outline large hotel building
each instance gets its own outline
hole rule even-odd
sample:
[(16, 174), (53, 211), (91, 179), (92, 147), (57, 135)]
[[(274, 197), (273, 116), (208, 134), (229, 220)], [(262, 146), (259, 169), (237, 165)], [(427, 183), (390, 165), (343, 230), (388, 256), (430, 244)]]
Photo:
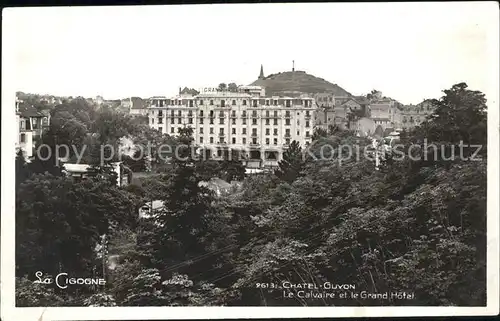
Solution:
[(306, 95), (294, 97), (274, 96), (265, 96), (265, 89), (259, 86), (240, 86), (236, 92), (224, 91), (208, 88), (202, 89), (198, 95), (185, 95), (181, 94), (173, 98), (161, 97), (150, 98), (148, 111), (149, 125), (164, 134), (177, 135), (182, 127), (192, 127), (196, 145), (207, 151), (205, 156), (216, 159), (225, 157), (229, 154), (234, 155), (235, 151), (247, 167), (272, 167), (277, 166), (277, 162), (282, 159), (283, 153), (294, 139), (303, 147), (310, 145), (312, 137), (314, 124), (313, 113), (315, 109), (314, 99)]

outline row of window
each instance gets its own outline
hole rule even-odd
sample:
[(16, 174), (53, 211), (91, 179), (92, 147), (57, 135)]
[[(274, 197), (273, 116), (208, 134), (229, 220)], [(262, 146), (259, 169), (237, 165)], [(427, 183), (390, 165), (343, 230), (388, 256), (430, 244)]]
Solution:
[[(222, 118), (226, 118), (225, 112), (220, 111), (218, 117)], [(259, 117), (257, 111), (253, 111), (250, 117)], [(157, 117), (162, 118), (163, 116), (163, 111), (159, 109)], [(174, 110), (171, 110), (170, 117), (175, 119), (176, 115)], [(274, 111), (273, 116), (271, 116), (275, 118), (279, 117), (278, 111)], [(213, 118), (215, 114), (212, 109), (209, 114), (209, 117)], [(285, 117), (291, 117), (290, 111), (285, 111)], [(178, 110), (177, 117), (182, 117), (183, 115), (181, 110)], [(235, 118), (236, 116), (236, 111), (233, 110), (230, 117)], [(202, 109), (199, 113), (200, 118), (204, 117), (204, 113)], [(193, 117), (193, 112), (188, 110), (188, 117)], [(242, 111), (241, 117), (247, 117), (246, 111)], [(266, 111), (265, 117), (271, 117), (270, 111)], [(310, 111), (306, 111), (305, 117), (311, 117)], [(154, 109), (150, 114), (154, 115)], [(297, 112), (297, 115), (300, 115), (300, 112)]]
[[(257, 138), (253, 138), (249, 143), (253, 145), (257, 145), (261, 144), (257, 141)], [(219, 138), (218, 144), (224, 144), (226, 143), (223, 138)], [(248, 144), (246, 138), (242, 138), (241, 142), (244, 145)], [(210, 136), (209, 141), (210, 144), (214, 144), (214, 138)], [(273, 142), (274, 145), (278, 145), (278, 139), (274, 137)], [(270, 138), (266, 138), (265, 143), (266, 145), (270, 145)], [(202, 144), (204, 143), (204, 139), (205, 138), (201, 137), (199, 139), (199, 143)], [(232, 140), (232, 144), (237, 144), (237, 140), (233, 136)], [(290, 139), (286, 139), (284, 144), (289, 145), (290, 143)]]
[[(219, 124), (224, 126), (225, 122), (224, 117), (219, 119)], [(285, 119), (285, 125), (289, 126), (291, 123), (290, 119)], [(258, 125), (257, 119), (253, 118), (252, 121), (252, 125)], [(308, 128), (310, 127), (310, 121), (305, 121), (305, 127)], [(209, 120), (209, 124), (213, 125), (214, 123), (214, 118), (210, 118)], [(163, 118), (158, 118), (158, 124), (163, 124)], [(193, 118), (188, 118), (188, 124), (193, 124)], [(266, 119), (265, 121), (265, 125), (270, 125), (270, 119)], [(274, 119), (273, 121), (273, 125), (278, 125), (278, 119)], [(242, 119), (242, 125), (247, 125), (247, 123), (246, 119)], [(155, 124), (155, 118), (150, 118), (151, 124)], [(181, 118), (178, 118), (178, 124), (184, 124)], [(236, 125), (236, 119), (232, 119), (231, 122), (232, 125)], [(200, 124), (204, 124), (204, 119), (200, 118)], [(171, 124), (175, 124), (175, 119), (171, 119)], [(298, 120), (296, 125), (300, 126), (300, 121)]]
[[(247, 106), (248, 103), (251, 102), (252, 106), (256, 107), (260, 105), (271, 106), (285, 105), (285, 107), (291, 107), (293, 102), (295, 106), (296, 105), (302, 105), (306, 107), (312, 107), (312, 101), (308, 100), (295, 100), (295, 101), (288, 99), (289, 100), (279, 99), (280, 100), (272, 99), (265, 99), (249, 100), (245, 99), (241, 101), (243, 106)], [(190, 107), (194, 107), (194, 100), (152, 100), (152, 105), (160, 107), (165, 107), (169, 105), (186, 105)], [(226, 100), (220, 100), (220, 107), (226, 107), (226, 105), (229, 105), (229, 102), (226, 104)], [(236, 100), (232, 100), (230, 105), (235, 106), (237, 104)], [(209, 105), (214, 106), (214, 99), (209, 100)], [(199, 100), (199, 106), (204, 105), (204, 100)]]
[[(224, 128), (219, 128), (219, 135), (225, 135), (225, 133)], [(257, 129), (253, 127), (252, 132), (252, 136), (257, 136)], [(289, 137), (290, 135), (290, 129), (286, 129), (285, 132), (285, 137)], [(278, 135), (278, 129), (274, 127), (273, 131), (273, 135), (276, 136)], [(209, 132), (210, 134), (214, 134), (214, 128), (210, 126)], [(270, 135), (270, 130), (268, 127), (265, 132), (265, 135), (268, 136)], [(175, 134), (175, 127), (171, 127), (170, 130), (171, 134)], [(246, 135), (247, 133), (246, 128), (242, 128), (242, 135)], [(232, 128), (232, 135), (236, 135), (236, 128)], [(204, 129), (200, 127), (199, 134), (204, 134)], [(306, 137), (310, 137), (310, 132), (306, 130)], [(157, 129), (161, 132), (164, 128), (160, 127)], [(179, 133), (181, 127), (177, 127), (177, 132)], [(297, 131), (297, 136), (300, 136), (300, 131)]]

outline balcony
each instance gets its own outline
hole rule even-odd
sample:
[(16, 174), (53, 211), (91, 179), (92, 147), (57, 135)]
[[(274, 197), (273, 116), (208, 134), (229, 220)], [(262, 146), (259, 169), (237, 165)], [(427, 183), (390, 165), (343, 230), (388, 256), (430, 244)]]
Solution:
[(223, 133), (219, 133), (218, 136), (221, 137), (225, 137), (225, 134)]
[(290, 119), (291, 118), (291, 114), (285, 114), (284, 118), (286, 118)]
[(258, 137), (257, 133), (252, 133), (251, 136), (253, 138), (258, 138)]
[(307, 115), (306, 113), (305, 118), (307, 120), (311, 119), (311, 115)]
[(247, 118), (247, 114), (242, 114), (240, 117), (244, 119), (246, 119)]
[(252, 147), (256, 147), (260, 146), (260, 143), (259, 142), (255, 143), (252, 142), (248, 144), (250, 145), (248, 146)]
[(291, 136), (291, 134), (287, 133), (283, 136), (286, 138), (290, 138)]

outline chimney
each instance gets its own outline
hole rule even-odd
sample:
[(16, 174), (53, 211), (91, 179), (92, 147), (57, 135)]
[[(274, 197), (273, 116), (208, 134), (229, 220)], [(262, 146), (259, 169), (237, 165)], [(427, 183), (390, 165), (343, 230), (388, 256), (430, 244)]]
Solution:
[(294, 66), (294, 59), (292, 62), (292, 71), (293, 73), (295, 69)]

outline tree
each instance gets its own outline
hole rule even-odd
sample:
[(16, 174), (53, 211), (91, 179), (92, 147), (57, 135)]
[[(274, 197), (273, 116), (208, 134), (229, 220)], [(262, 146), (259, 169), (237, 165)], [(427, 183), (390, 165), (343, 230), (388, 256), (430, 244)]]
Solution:
[(220, 83), (218, 87), (218, 88), (220, 91), (224, 91), (227, 90), (227, 85), (224, 83)]
[(133, 226), (137, 216), (138, 205), (135, 198), (128, 193), (105, 181), (98, 181), (89, 179), (79, 182), (75, 182), (70, 178), (47, 175), (34, 175), (28, 180), (21, 184), (16, 197), (16, 250), (17, 274), (21, 276), (27, 274), (31, 275), (38, 270), (55, 275), (62, 269), (68, 273), (91, 273), (93, 267), (95, 256), (94, 248), (100, 240), (101, 235), (110, 233), (116, 226)]
[(417, 140), (423, 140), (423, 138), (427, 138), (429, 142), (436, 142), (452, 144), (458, 144), (461, 140), (465, 145), (474, 144), (479, 144), (483, 146), (482, 154), (486, 151), (487, 133), (487, 125), (486, 100), (484, 94), (478, 91), (469, 90), (465, 83), (459, 83), (444, 91), (445, 95), (438, 100), (432, 100), (432, 103), (435, 107), (434, 112), (429, 117), (416, 131), (414, 135)]
[(326, 137), (328, 134), (328, 132), (324, 129), (320, 127), (316, 127), (318, 128), (315, 128), (312, 136), (312, 141), (316, 141), (317, 140), (321, 137)]
[(21, 183), (22, 183), (27, 179), (28, 179), (31, 174), (25, 159), (23, 150), (19, 149), (16, 154), (15, 167), (16, 180), (15, 183), (15, 190), (18, 191), (18, 189)]
[(275, 172), (276, 175), (284, 181), (291, 183), (299, 176), (302, 169), (303, 169), (304, 163), (302, 151), (300, 144), (296, 141), (292, 141), (289, 147), (283, 154), (283, 158), (278, 164), (279, 168)]
[(237, 92), (238, 90), (238, 86), (234, 83), (229, 83), (227, 86), (228, 91), (233, 92)]

